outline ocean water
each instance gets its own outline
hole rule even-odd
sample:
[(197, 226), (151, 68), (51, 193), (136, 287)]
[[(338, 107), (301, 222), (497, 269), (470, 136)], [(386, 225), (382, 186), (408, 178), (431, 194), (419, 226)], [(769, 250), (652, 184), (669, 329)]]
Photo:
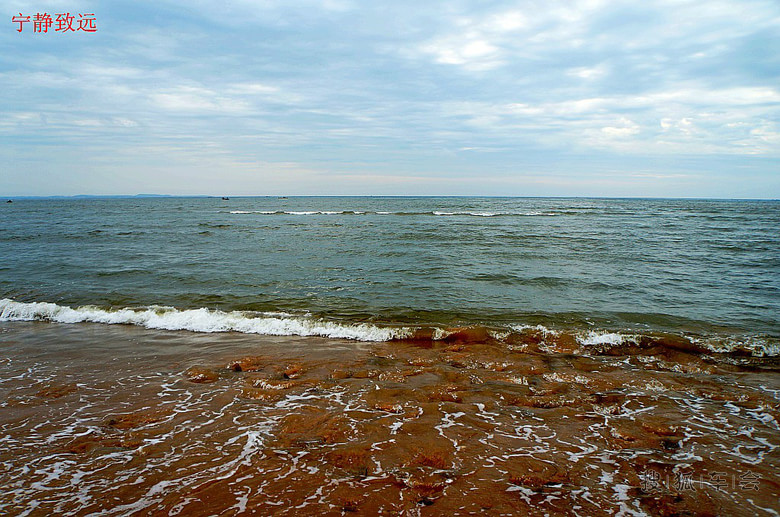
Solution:
[(780, 502), (780, 202), (588, 199), (302, 197), (21, 200), (0, 206), (0, 509), (11, 515), (370, 515), (727, 515), (779, 515)]
[(421, 328), (482, 327), (506, 331), (530, 325), (603, 335), (652, 331), (680, 333), (732, 346), (737, 344), (775, 355), (780, 334), (780, 201), (751, 201), (524, 198), (256, 197), (252, 198), (171, 198), (23, 200), (3, 205), (0, 232), (0, 318), (7, 319), (48, 319), (65, 322), (88, 321), (138, 324), (157, 328), (341, 337), (379, 341), (408, 335)]

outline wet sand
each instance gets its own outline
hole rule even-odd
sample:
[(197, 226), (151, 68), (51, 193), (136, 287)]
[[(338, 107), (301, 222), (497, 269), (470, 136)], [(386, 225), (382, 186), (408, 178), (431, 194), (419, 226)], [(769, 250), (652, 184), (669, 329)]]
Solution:
[(676, 336), (661, 336), (630, 344), (581, 350), (570, 336), (528, 329), (502, 341), (480, 331), (454, 331), (445, 338), (372, 343), (328, 339), (157, 331), (127, 326), (9, 322), (0, 323), (0, 464), (0, 506), (6, 514), (196, 515), (254, 513), (261, 515), (526, 515), (778, 515), (780, 492), (780, 374), (777, 358), (755, 358), (707, 353)]

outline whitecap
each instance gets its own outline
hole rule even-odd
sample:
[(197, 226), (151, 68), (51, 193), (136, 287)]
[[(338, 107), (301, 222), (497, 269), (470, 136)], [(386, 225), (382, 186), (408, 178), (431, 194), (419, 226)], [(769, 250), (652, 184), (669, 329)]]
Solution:
[(44, 302), (25, 303), (3, 298), (0, 302), (0, 321), (48, 321), (60, 323), (78, 323), (85, 322), (109, 324), (130, 324), (152, 329), (171, 330), (183, 330), (206, 333), (227, 332), (284, 336), (317, 336), (379, 342), (412, 337), (414, 329), (406, 327), (381, 327), (365, 323), (351, 324), (309, 317), (281, 316), (277, 314), (236, 311), (228, 312), (203, 308), (182, 310), (171, 307), (156, 306), (137, 309), (128, 308), (112, 311), (93, 306), (84, 306), (75, 308)]

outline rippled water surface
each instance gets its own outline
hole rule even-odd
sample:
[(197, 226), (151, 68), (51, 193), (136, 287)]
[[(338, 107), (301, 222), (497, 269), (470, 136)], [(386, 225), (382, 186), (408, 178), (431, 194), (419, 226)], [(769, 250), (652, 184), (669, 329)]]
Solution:
[(3, 205), (0, 238), (0, 297), (21, 302), (51, 302), (66, 306), (93, 305), (107, 309), (165, 306), (180, 309), (248, 310), (322, 316), (330, 320), (438, 324), (543, 324), (687, 331), (779, 335), (780, 326), (780, 202), (765, 201), (462, 198), (301, 198), (201, 198), (50, 200), (23, 200)]

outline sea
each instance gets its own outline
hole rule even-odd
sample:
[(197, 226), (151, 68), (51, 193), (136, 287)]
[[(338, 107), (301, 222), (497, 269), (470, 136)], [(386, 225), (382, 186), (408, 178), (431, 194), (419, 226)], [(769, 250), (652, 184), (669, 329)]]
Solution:
[(0, 509), (14, 515), (333, 514), (467, 515), (487, 510), (499, 514), (657, 515), (684, 512), (742, 515), (778, 515), (780, 453), (780, 201), (672, 199), (405, 197), (138, 197), (118, 198), (16, 199), (0, 206), (0, 456)]
[(754, 354), (777, 355), (780, 332), (780, 201), (754, 201), (526, 198), (257, 197), (253, 198), (157, 198), (18, 201), (3, 207), (0, 234), (0, 309), (4, 320), (88, 321), (207, 332), (233, 331), (266, 334), (316, 335), (373, 341), (387, 339), (421, 327), (481, 326), (508, 331), (523, 325), (611, 333), (668, 331), (716, 341), (725, 348), (742, 347)]

